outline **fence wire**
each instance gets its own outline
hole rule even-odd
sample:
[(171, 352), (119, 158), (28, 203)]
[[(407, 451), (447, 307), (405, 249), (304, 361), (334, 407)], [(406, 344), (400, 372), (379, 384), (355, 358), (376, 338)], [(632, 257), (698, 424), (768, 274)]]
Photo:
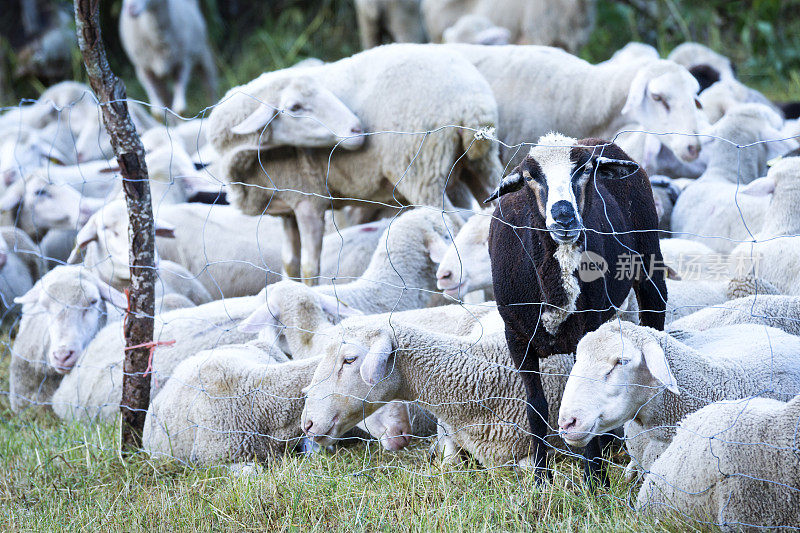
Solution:
[[(508, 351), (504, 324), (494, 303), (488, 244), (490, 223), (508, 224), (504, 215), (472, 192), (467, 202), (455, 202), (477, 143), (489, 143), (498, 182), (535, 143), (505, 144), (494, 130), (444, 123), (423, 131), (358, 131), (325, 147), (270, 146), (266, 136), (272, 121), (285, 116), (314, 123), (336, 135), (337, 127), (299, 111), (271, 107), (272, 115), (245, 154), (251, 175), (230, 175), (228, 152), (217, 152), (207, 139), (211, 107), (189, 120), (131, 99), (135, 117), (153, 111), (162, 121), (139, 125), (148, 155), (159, 253), (156, 326), (150, 368), (154, 380), (142, 454), (191, 466), (258, 464), (296, 453), (312, 456), (345, 443), (366, 443), (364, 466), (350, 472), (357, 477), (395, 469), (425, 477), (519, 467), (516, 476), (527, 477), (537, 439), (530, 430), (526, 389)], [(565, 445), (558, 412), (566, 386), (574, 413), (599, 419), (586, 434), (612, 434), (617, 441), (602, 459), (605, 468), (628, 483), (624, 504), (638, 511), (672, 510), (703, 526), (800, 529), (800, 479), (797, 466), (800, 407), (800, 303), (796, 292), (799, 212), (768, 195), (750, 196), (746, 186), (764, 174), (772, 146), (791, 147), (793, 136), (740, 144), (717, 135), (698, 135), (706, 152), (723, 143), (737, 149), (736, 174), (711, 182), (717, 161), (712, 158), (698, 183), (714, 183), (718, 194), (679, 212), (658, 202), (661, 216), (720, 223), (713, 234), (659, 227), (667, 277), (666, 334), (622, 325), (637, 318), (635, 296), (605, 309), (582, 309), (576, 312), (617, 311), (603, 341), (567, 354), (542, 359), (540, 373), (548, 403), (547, 470), (556, 478), (569, 476), (562, 464), (581, 459), (583, 450)], [(34, 431), (43, 412), (93, 428), (117, 420), (122, 379), (124, 294), (128, 274), (127, 219), (120, 194), (120, 179), (93, 95), (88, 90), (60, 103), (26, 100), (0, 114), (0, 171), (3, 175), (0, 289), (9, 389), (3, 391), (20, 431)], [(601, 199), (611, 231), (582, 228), (594, 240), (613, 240), (629, 252), (616, 264), (596, 265), (604, 257), (583, 259), (575, 275), (585, 283), (607, 276), (651, 276), (655, 270), (641, 263), (642, 252), (623, 243), (640, 230), (614, 226), (595, 168), (592, 193)], [(326, 211), (319, 268), (310, 287), (297, 277), (297, 267), (313, 268), (313, 216)], [(406, 447), (429, 447), (441, 469), (437, 473), (401, 458)], [(678, 394), (646, 368), (655, 362), (641, 336), (654, 343)], [(772, 197), (800, 190), (800, 164), (780, 176)], [(654, 181), (654, 191), (679, 197), (696, 182)], [(356, 138), (398, 147), (392, 154), (342, 147)], [(338, 191), (342, 179), (363, 180), (364, 198)], [(782, 519), (779, 523), (759, 522), (753, 499)], [(399, 175), (381, 174), (382, 156), (402, 162)], [(758, 152), (758, 175), (749, 175), (739, 159)], [(626, 129), (610, 141), (632, 134), (662, 138), (671, 134)], [(109, 451), (91, 432), (78, 445)], [(398, 452), (400, 460), (384, 463), (377, 446)], [(574, 309), (545, 302), (544, 312), (574, 313)], [(432, 186), (427, 203), (408, 197)], [(507, 258), (517, 270), (534, 256)], [(300, 258), (286, 252), (292, 239), (299, 240)], [(514, 231), (544, 233), (546, 228), (521, 225)], [(595, 432), (606, 416), (620, 425)], [(431, 173), (429, 157), (438, 158), (440, 174)], [(513, 305), (541, 309), (540, 302), (520, 302)], [(735, 218), (724, 203), (732, 193)], [(471, 140), (455, 147), (454, 136)], [(294, 209), (296, 220), (279, 218)]]

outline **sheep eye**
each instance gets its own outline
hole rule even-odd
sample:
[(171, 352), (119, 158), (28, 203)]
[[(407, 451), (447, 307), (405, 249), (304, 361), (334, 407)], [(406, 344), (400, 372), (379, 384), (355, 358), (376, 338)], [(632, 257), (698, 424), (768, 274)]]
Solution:
[(294, 103), (289, 109), (290, 112), (298, 112), (302, 110), (303, 108), (304, 107), (300, 104), (298, 103)]
[(45, 189), (40, 189), (35, 192), (35, 196), (40, 197), (45, 197), (49, 196), (48, 191)]
[(702, 103), (698, 100), (700, 99), (695, 98), (694, 100), (696, 108), (702, 110), (703, 108)]
[(652, 97), (653, 100), (657, 102), (661, 102), (663, 101), (663, 97), (657, 94), (653, 94)]
[(351, 356), (346, 356), (344, 359), (343, 364), (348, 365), (348, 364), (352, 364), (357, 358), (357, 356), (353, 355)]

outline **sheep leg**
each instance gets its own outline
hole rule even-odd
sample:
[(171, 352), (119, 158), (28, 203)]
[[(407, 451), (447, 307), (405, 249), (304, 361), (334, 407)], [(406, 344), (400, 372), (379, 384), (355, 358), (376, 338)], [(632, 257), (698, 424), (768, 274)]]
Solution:
[(296, 218), (293, 216), (285, 216), (283, 219), (283, 234), (282, 254), (283, 270), (282, 274), (284, 279), (298, 279), (300, 276), (300, 264), (301, 244), (300, 235)]
[(633, 288), (636, 295), (640, 311), (640, 324), (658, 330), (664, 330), (667, 293), (664, 271), (656, 266), (652, 267), (651, 265), (660, 265), (664, 263), (659, 252), (657, 256), (649, 255), (644, 258), (648, 267), (648, 276), (634, 284)]
[(168, 97), (168, 92), (162, 81), (153, 73), (145, 69), (137, 69), (136, 74), (147, 94), (148, 100), (151, 106), (150, 112), (155, 116), (159, 116), (166, 104)]
[(181, 65), (174, 88), (174, 96), (172, 102), (172, 110), (176, 113), (181, 114), (186, 108), (186, 92), (192, 69), (192, 62), (187, 58)]
[(318, 281), (320, 266), (320, 259), (324, 230), (324, 220), (325, 206), (314, 200), (301, 200), (294, 208), (301, 246), (300, 257), (301, 276), (306, 284), (315, 285)]
[(603, 487), (609, 487), (609, 482), (607, 470), (604, 466), (602, 459), (602, 450), (605, 439), (600, 440), (602, 436), (595, 436), (585, 448), (583, 453), (584, 459), (584, 480), (593, 490), (598, 482)]

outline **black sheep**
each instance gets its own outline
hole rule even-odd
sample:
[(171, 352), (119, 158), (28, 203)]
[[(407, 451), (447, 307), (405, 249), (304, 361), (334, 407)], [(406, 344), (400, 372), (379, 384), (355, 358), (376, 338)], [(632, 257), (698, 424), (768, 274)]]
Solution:
[[(581, 337), (613, 317), (632, 289), (638, 298), (641, 324), (662, 330), (667, 292), (657, 230), (658, 222), (651, 186), (646, 173), (615, 144), (597, 139), (574, 140), (555, 133), (541, 138), (528, 155), (487, 201), (501, 197), (490, 227), (489, 246), (495, 295), (504, 324), (509, 350), (525, 384), (528, 396), (528, 416), (534, 435), (543, 439), (547, 432), (547, 406), (539, 373), (539, 359), (560, 353), (573, 353)], [(586, 450), (589, 472), (597, 472), (600, 447), (596, 437)], [(544, 467), (546, 443), (542, 440), (535, 457), (537, 467)], [(608, 270), (601, 269), (603, 260)]]

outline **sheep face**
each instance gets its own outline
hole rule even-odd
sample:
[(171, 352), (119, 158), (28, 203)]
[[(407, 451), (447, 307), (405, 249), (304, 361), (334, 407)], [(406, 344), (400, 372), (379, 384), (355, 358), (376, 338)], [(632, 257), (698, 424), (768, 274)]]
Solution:
[(594, 436), (608, 432), (635, 418), (640, 409), (665, 387), (677, 393), (677, 387), (663, 350), (657, 340), (652, 338), (642, 342), (625, 333), (626, 329), (639, 327), (624, 323), (622, 329), (613, 322), (585, 336), (578, 345), (576, 352), (576, 362), (567, 381), (559, 413), (559, 427), (564, 440), (571, 446), (584, 447)]
[(241, 122), (231, 128), (231, 132), (238, 135), (250, 135), (258, 132), (257, 143), (260, 148), (269, 148), (281, 146), (291, 146), (307, 148), (327, 148), (336, 146), (349, 150), (360, 149), (364, 141), (362, 124), (358, 118), (344, 103), (318, 81), (306, 76), (301, 76), (287, 80), (279, 80), (265, 91), (268, 96), (264, 96), (255, 110)]
[(80, 267), (64, 266), (56, 268), (35, 284), (33, 288), (14, 302), (24, 305), (23, 313), (46, 313), (49, 318), (48, 324), (49, 348), (46, 360), (57, 373), (66, 374), (71, 370), (87, 345), (105, 323), (110, 308), (106, 306), (106, 301), (124, 310), (126, 303), (125, 296)]
[(678, 157), (685, 162), (695, 161), (700, 154), (700, 142), (696, 136), (699, 131), (698, 120), (700, 103), (696, 96), (699, 89), (698, 81), (684, 68), (670, 61), (656, 61), (648, 64), (640, 70), (632, 81), (622, 113), (640, 124), (644, 131), (661, 134), (672, 134), (661, 137), (661, 141)]
[(447, 248), (436, 272), (437, 280), (437, 288), (449, 296), (460, 297), (472, 291), (491, 288), (492, 284), (491, 267), (488, 249), (489, 230), (492, 217), (490, 213), (478, 213), (470, 218), (455, 237), (452, 244)]
[(357, 334), (346, 336), (344, 342), (338, 337), (326, 347), (324, 356), (315, 373), (311, 384), (306, 390), (307, 397), (301, 420), (301, 429), (319, 445), (327, 446), (385, 403), (398, 398), (400, 387), (399, 372), (393, 371), (394, 351), (391, 333), (362, 327)]
[(46, 165), (50, 162), (61, 162), (67, 159), (57, 148), (31, 131), (23, 129), (19, 132), (14, 131), (4, 136), (4, 140), (0, 148), (0, 178), (7, 187), (25, 177), (29, 171)]
[(585, 202), (587, 185), (593, 177), (604, 179), (622, 179), (633, 174), (640, 166), (631, 160), (613, 159), (602, 156), (603, 146), (590, 148), (578, 146), (578, 140), (553, 133), (540, 138), (538, 144), (532, 147), (528, 155), (509, 177), (504, 178), (497, 190), (490, 196), (490, 200), (519, 189), (525, 184), (533, 191), (539, 213), (552, 239), (559, 244), (573, 244), (578, 240), (583, 229), (581, 215)]
[(34, 228), (38, 230), (55, 229), (69, 229), (85, 223), (98, 206), (100, 201), (95, 199), (85, 199), (74, 189), (68, 185), (53, 183), (36, 173), (23, 181), (19, 181), (9, 188), (0, 199), (0, 211), (10, 211), (22, 207), (18, 224), (24, 227)]

